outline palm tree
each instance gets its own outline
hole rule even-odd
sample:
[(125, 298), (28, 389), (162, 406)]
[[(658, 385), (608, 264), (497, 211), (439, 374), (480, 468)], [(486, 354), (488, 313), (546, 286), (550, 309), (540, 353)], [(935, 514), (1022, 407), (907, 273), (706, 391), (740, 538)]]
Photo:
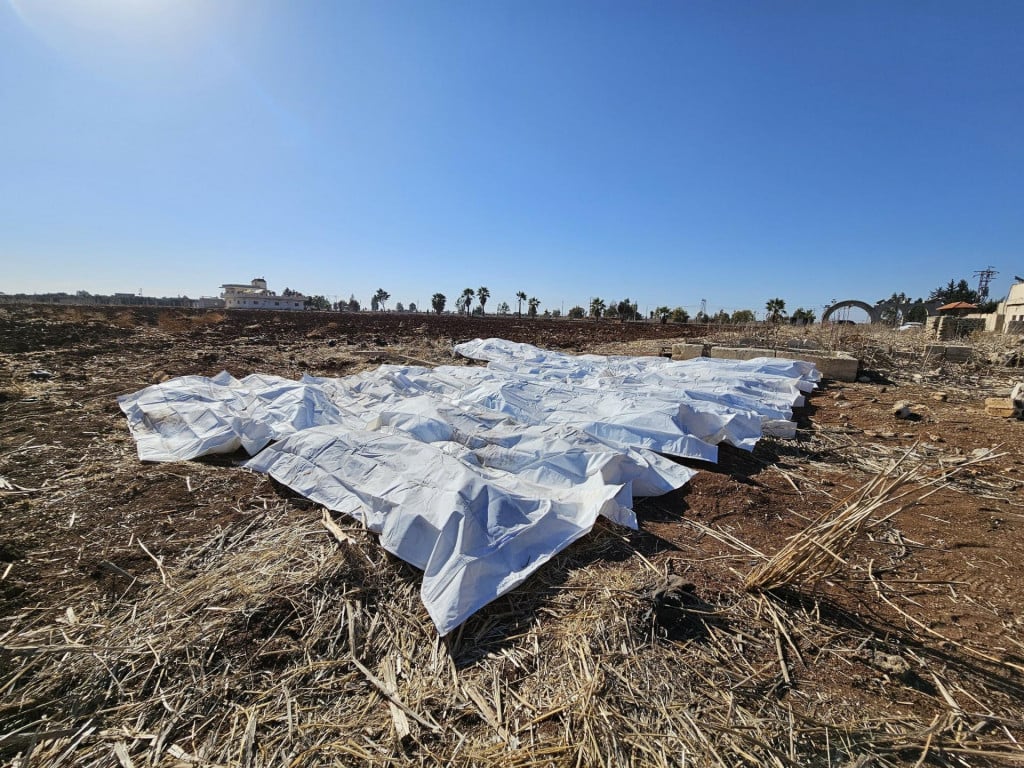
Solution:
[(802, 325), (809, 325), (814, 323), (816, 319), (816, 313), (811, 309), (806, 309), (800, 306), (793, 314), (791, 318), (791, 323)]
[(767, 315), (766, 319), (773, 323), (778, 323), (785, 314), (785, 301), (780, 298), (773, 298), (766, 303), (766, 309)]
[(446, 304), (446, 296), (440, 292), (433, 294), (431, 302), (432, 307), (439, 316), (443, 311)]
[(468, 315), (470, 311), (470, 307), (476, 292), (470, 288), (463, 289), (461, 296), (461, 301), (460, 303), (463, 311)]
[(527, 295), (524, 291), (520, 291), (516, 293), (516, 297), (518, 302), (517, 314), (520, 318), (522, 314), (521, 310), (522, 302), (527, 300)]
[(487, 301), (490, 295), (488, 287), (481, 287), (477, 289), (476, 295), (480, 305), (481, 310), (481, 314), (485, 314), (484, 309)]
[(540, 300), (534, 297), (531, 297), (528, 302), (528, 315), (532, 318), (536, 318), (537, 314), (537, 310), (540, 304)]
[(595, 319), (600, 319), (605, 309), (605, 301), (599, 298), (593, 298), (590, 304), (590, 315)]

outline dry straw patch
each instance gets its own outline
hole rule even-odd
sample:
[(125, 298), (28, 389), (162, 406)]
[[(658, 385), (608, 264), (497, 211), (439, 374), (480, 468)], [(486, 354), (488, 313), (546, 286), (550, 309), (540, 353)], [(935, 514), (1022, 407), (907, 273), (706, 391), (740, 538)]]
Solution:
[(844, 551), (856, 541), (866, 527), (878, 525), (918, 504), (948, 483), (954, 475), (998, 456), (990, 452), (950, 469), (939, 468), (929, 471), (923, 462), (917, 461), (905, 469), (908, 458), (916, 456), (914, 446), (886, 466), (864, 485), (824, 513), (802, 531), (790, 538), (776, 554), (753, 570), (744, 580), (746, 590), (769, 591), (805, 582), (813, 584), (832, 575), (847, 565), (843, 558)]
[[(495, 765), (499, 766), (850, 765), (983, 765), (1022, 760), (1020, 716), (1012, 713), (1012, 696), (996, 685), (985, 704), (958, 683), (940, 681), (945, 666), (924, 651), (900, 651), (936, 680), (949, 700), (930, 716), (839, 711), (821, 691), (800, 691), (802, 672), (866, 645), (888, 648), (883, 637), (838, 628), (811, 601), (784, 601), (742, 591), (742, 578), (699, 589), (685, 578), (696, 572), (672, 559), (646, 557), (637, 548), (643, 537), (606, 526), (555, 559), (532, 580), (476, 616), (451, 638), (438, 638), (418, 600), (418, 574), (381, 551), (372, 536), (347, 522), (298, 512), (282, 500), (273, 509), (254, 513), (195, 548), (173, 566), (161, 562), (146, 584), (123, 572), (116, 592), (106, 601), (84, 594), (60, 611), (26, 611), (14, 617), (0, 640), (6, 674), (0, 683), (0, 754), (13, 765), (138, 766)], [(757, 551), (718, 533), (735, 555), (715, 560), (740, 576)], [(979, 670), (980, 685), (994, 677)]]

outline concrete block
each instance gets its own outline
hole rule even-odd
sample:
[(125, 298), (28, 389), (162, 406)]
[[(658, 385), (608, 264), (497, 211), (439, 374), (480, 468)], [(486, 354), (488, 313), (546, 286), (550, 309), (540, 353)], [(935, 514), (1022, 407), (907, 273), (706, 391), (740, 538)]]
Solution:
[(986, 398), (985, 403), (985, 412), (989, 415), (1005, 418), (1013, 418), (1017, 413), (1017, 409), (1013, 400), (1009, 398)]
[(786, 356), (791, 359), (798, 359), (813, 363), (821, 374), (823, 378), (835, 381), (850, 382), (857, 381), (857, 375), (859, 368), (859, 359), (844, 353), (832, 353), (799, 351), (799, 355), (791, 351)]
[(673, 360), (688, 360), (700, 357), (708, 357), (709, 345), (697, 343), (678, 343), (672, 345), (671, 352), (671, 356)]
[(803, 350), (790, 350), (777, 354), (775, 350), (767, 348), (725, 347), (694, 343), (681, 343), (672, 345), (672, 360), (687, 360), (704, 356), (718, 359), (747, 360), (762, 357), (772, 358), (777, 357), (802, 360), (813, 363), (824, 378), (837, 381), (850, 382), (856, 381), (859, 364), (858, 359), (844, 353), (833, 353)]

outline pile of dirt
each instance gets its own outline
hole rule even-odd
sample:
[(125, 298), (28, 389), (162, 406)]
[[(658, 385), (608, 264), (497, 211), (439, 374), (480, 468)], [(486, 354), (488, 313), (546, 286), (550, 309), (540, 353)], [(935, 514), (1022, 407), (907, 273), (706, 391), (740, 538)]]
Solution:
[[(655, 354), (689, 328), (644, 324), (329, 313), (220, 313), (154, 309), (15, 307), (0, 310), (0, 586), (5, 620), (0, 640), (0, 761), (15, 765), (381, 765), (399, 763), (471, 765), (1001, 765), (1024, 762), (1024, 647), (1017, 575), (1024, 564), (1024, 423), (985, 415), (984, 399), (1010, 387), (1016, 371), (974, 360), (964, 364), (931, 361), (868, 330), (856, 329), (862, 352), (873, 354), (868, 381), (823, 387), (799, 413), (795, 439), (766, 438), (751, 454), (723, 447), (719, 464), (706, 466), (683, 490), (638, 502), (639, 532), (604, 524), (446, 638), (438, 638), (418, 599), (419, 572), (384, 553), (370, 535), (345, 518), (324, 522), (323, 510), (263, 477), (236, 469), (238, 455), (179, 464), (141, 465), (115, 398), (170, 376), (204, 374), (346, 375), (387, 363), (452, 364), (451, 343), (479, 336), (496, 336), (568, 350)], [(913, 419), (893, 416), (896, 402), (907, 402)]]

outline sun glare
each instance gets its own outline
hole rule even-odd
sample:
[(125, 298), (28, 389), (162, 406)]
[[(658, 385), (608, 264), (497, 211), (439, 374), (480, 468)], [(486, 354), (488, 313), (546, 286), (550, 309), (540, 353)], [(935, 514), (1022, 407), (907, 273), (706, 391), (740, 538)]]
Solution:
[(61, 51), (90, 54), (122, 54), (129, 52), (148, 56), (173, 54), (187, 48), (208, 18), (213, 5), (189, 0), (6, 0), (21, 20), (43, 42)]

